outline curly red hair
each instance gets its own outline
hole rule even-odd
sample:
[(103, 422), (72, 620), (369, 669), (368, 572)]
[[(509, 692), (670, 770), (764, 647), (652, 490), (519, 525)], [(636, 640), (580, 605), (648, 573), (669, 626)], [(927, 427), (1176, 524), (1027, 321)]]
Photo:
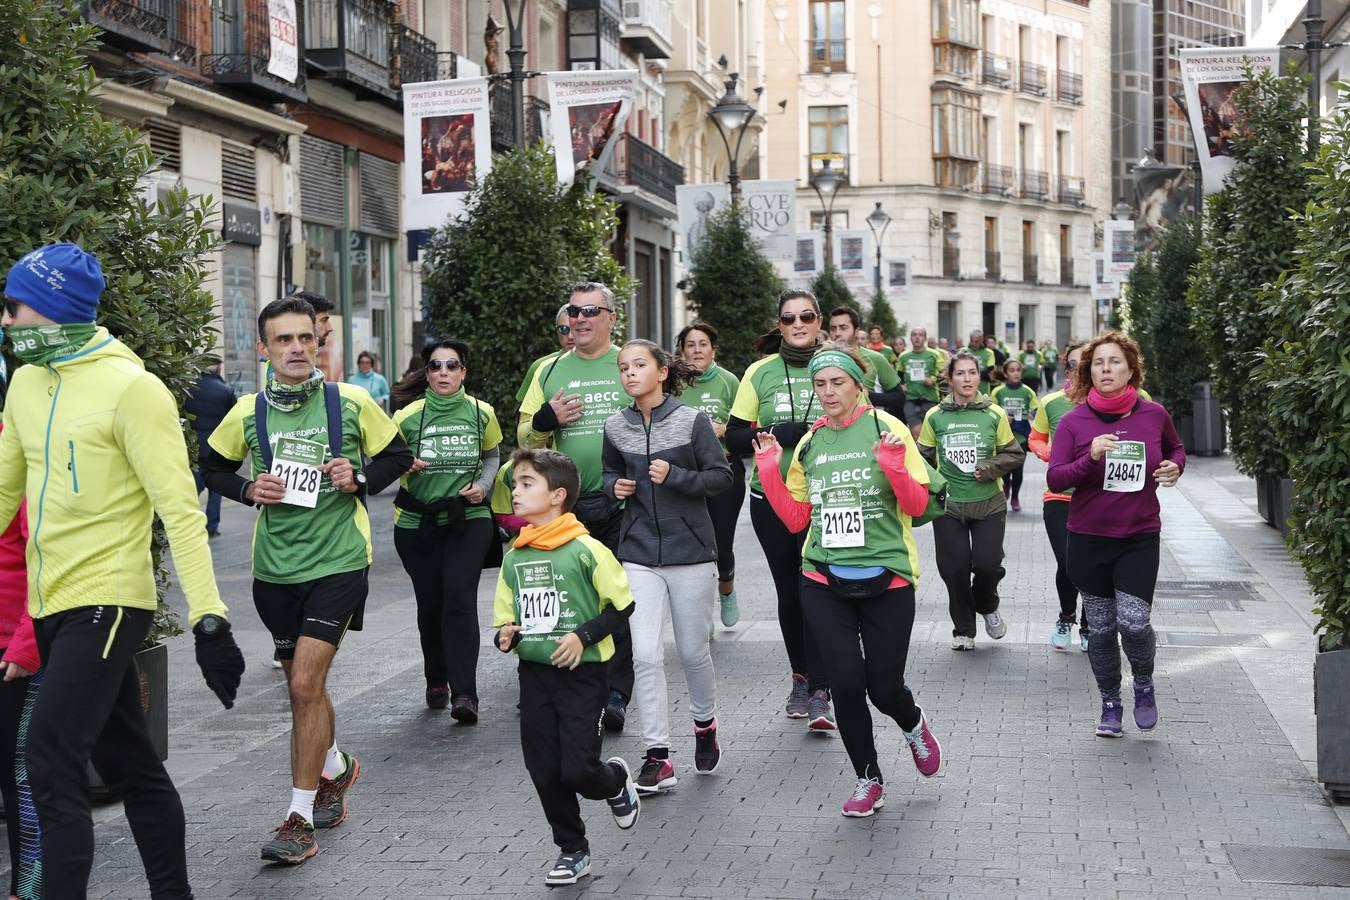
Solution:
[(1123, 333), (1116, 331), (1106, 331), (1092, 339), (1083, 346), (1080, 363), (1071, 375), (1065, 388), (1065, 392), (1069, 399), (1077, 403), (1085, 402), (1092, 387), (1092, 361), (1096, 351), (1100, 346), (1113, 343), (1119, 346), (1131, 371), (1129, 384), (1137, 389), (1143, 387), (1145, 375), (1145, 366), (1138, 343)]

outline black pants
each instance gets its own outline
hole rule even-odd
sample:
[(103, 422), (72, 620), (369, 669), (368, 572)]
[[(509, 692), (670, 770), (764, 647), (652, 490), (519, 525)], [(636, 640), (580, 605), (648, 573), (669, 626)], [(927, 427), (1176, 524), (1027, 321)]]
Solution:
[(1045, 387), (1048, 390), (1053, 389), (1055, 386), (1057, 368), (1053, 367), (1044, 367), (1042, 371)]
[(1068, 572), (1081, 593), (1090, 631), (1088, 650), (1089, 660), (1103, 700), (1119, 700), (1121, 679), (1120, 653), (1122, 649), (1130, 664), (1135, 684), (1139, 686), (1151, 685), (1156, 651), (1156, 636), (1151, 624), (1151, 605), (1155, 589), (1160, 555), (1160, 536), (1154, 532), (1120, 539), (1069, 533), (1067, 545)]
[(915, 589), (911, 586), (889, 590), (875, 598), (848, 601), (837, 596), (829, 587), (802, 577), (800, 582), (804, 619), (816, 640), (829, 684), (840, 734), (858, 778), (881, 777), (868, 702), (908, 731), (919, 725), (921, 713), (905, 683), (904, 673), (915, 614)]
[(1041, 379), (1034, 375), (1027, 374), (1025, 369), (1022, 380), (1029, 388), (1039, 394), (1041, 387)]
[(976, 637), (976, 614), (984, 615), (997, 611), (999, 604), (998, 585), (1005, 573), (1003, 566), (1006, 510), (982, 519), (965, 519), (950, 512), (933, 521), (936, 557), (939, 573), (949, 593), (949, 611), (953, 624), (953, 636)]
[(601, 734), (600, 719), (607, 702), (609, 686), (604, 664), (584, 663), (573, 670), (561, 669), (545, 664), (525, 661), (519, 662), (521, 739), (523, 756), (557, 846), (565, 853), (589, 850), (577, 796), (598, 801), (618, 796), (626, 783), (622, 771), (600, 760)]
[(446, 529), (431, 531), (415, 528), (394, 528), (395, 548), (412, 582), (417, 606), (417, 622), (424, 661), (424, 674), (428, 688), (448, 684), (454, 697), (465, 695), (477, 701), (476, 672), (480, 644), (477, 604), (478, 586), (487, 547), (496, 536), (492, 518), (467, 519), (458, 535)]
[(807, 530), (796, 534), (790, 533), (764, 497), (751, 494), (750, 505), (752, 525), (766, 558), (777, 596), (780, 627), (792, 672), (806, 676), (810, 691), (830, 688), (824, 673), (816, 645), (807, 631), (803, 615), (800, 588), (801, 556)]
[(1005, 497), (1012, 499), (1020, 499), (1020, 489), (1023, 483), (1024, 477), (1025, 454), (1016, 468), (1004, 475), (1004, 491)]
[[(628, 620), (624, 618), (611, 635), (614, 645), (614, 655), (608, 662), (609, 687), (627, 702), (632, 696), (634, 681), (632, 643)], [(593, 521), (581, 520), (591, 534), (612, 552), (617, 554), (623, 514), (621, 510), (617, 514), (604, 521)]]
[(31, 722), (27, 752), (28, 771), (42, 832), (43, 897), (64, 899), (85, 897), (95, 847), (85, 766), (91, 759), (102, 780), (123, 799), (126, 816), (143, 862), (152, 899), (191, 898), (185, 854), (185, 824), (182, 803), (149, 736), (141, 701), (140, 681), (133, 660), (150, 629), (152, 611), (112, 606), (91, 606), (58, 613), (35, 622), (39, 651), (44, 662), (42, 683)]
[(708, 497), (706, 503), (714, 528), (716, 544), (718, 575), (719, 581), (733, 581), (735, 573), (734, 541), (737, 524), (746, 493), (746, 473), (744, 463), (740, 457), (734, 456), (729, 459), (733, 476), (732, 486), (724, 492)]
[[(1070, 503), (1065, 501), (1046, 500), (1043, 505), (1043, 519), (1046, 533), (1056, 560), (1055, 582), (1060, 608), (1059, 621), (1073, 623), (1078, 615), (1078, 592), (1067, 572), (1067, 521)], [(1079, 624), (1088, 624), (1085, 611)]]
[(8, 895), (27, 900), (36, 900), (41, 896), (40, 833), (24, 758), (27, 741), (27, 732), (41, 679), (41, 671), (30, 678), (18, 678), (9, 682), (0, 682), (0, 794), (3, 798), (6, 812), (10, 866)]

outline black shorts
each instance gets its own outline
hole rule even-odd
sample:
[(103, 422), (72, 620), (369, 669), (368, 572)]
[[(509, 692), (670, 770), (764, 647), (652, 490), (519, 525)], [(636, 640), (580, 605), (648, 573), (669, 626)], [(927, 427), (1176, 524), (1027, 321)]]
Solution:
[(255, 579), (253, 583), (254, 602), (261, 621), (271, 634), (279, 659), (293, 659), (298, 638), (304, 636), (327, 642), (338, 648), (347, 630), (360, 630), (368, 588), (368, 568), (292, 584), (281, 584)]
[(904, 407), (904, 418), (907, 425), (911, 427), (921, 426), (929, 410), (938, 404), (934, 401), (921, 400), (907, 400)]

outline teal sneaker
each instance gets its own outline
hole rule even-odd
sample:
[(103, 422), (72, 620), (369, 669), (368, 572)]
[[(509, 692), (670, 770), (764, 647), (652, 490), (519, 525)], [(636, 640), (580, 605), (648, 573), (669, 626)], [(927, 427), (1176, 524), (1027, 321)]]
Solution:
[(1058, 620), (1055, 625), (1050, 636), (1050, 643), (1053, 649), (1060, 651), (1067, 651), (1070, 647), (1072, 636), (1072, 623)]
[(739, 612), (736, 592), (734, 590), (727, 594), (719, 596), (721, 621), (724, 626), (729, 628), (737, 624), (739, 617)]

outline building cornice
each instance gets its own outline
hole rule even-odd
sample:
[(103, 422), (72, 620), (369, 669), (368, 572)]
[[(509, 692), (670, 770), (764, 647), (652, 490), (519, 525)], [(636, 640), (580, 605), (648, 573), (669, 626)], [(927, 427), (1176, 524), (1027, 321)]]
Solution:
[(170, 79), (158, 79), (152, 84), (156, 92), (171, 98), (174, 102), (216, 115), (221, 118), (244, 123), (259, 129), (285, 135), (298, 135), (304, 133), (306, 127), (301, 123), (225, 96), (184, 82)]

